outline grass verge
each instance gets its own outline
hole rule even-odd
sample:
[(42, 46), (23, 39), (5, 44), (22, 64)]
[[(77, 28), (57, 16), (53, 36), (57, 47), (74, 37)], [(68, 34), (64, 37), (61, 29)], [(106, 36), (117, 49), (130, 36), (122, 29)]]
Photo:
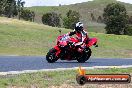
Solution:
[[(30, 73), (18, 75), (14, 75), (0, 76), (1, 80), (0, 78), (0, 88), (48, 88), (46, 87), (53, 88), (79, 88), (79, 86), (76, 81), (75, 78), (76, 78), (77, 70), (69, 70), (67, 71), (54, 71), (44, 72)], [(132, 74), (132, 68), (124, 68), (126, 69), (120, 68), (121, 69), (117, 68), (111, 68), (107, 69), (96, 69), (86, 70), (86, 73), (89, 74), (115, 74), (120, 73), (118, 74), (127, 73)], [(86, 85), (82, 87), (85, 88), (98, 88), (96, 87), (101, 85), (99, 84), (95, 84), (97, 85), (92, 84), (90, 85)], [(130, 86), (127, 88), (131, 88), (132, 87), (132, 83), (128, 84), (124, 84), (123, 86), (128, 86), (126, 85)]]
[[(56, 43), (56, 39), (59, 34), (58, 30), (62, 29), (62, 34), (72, 31), (72, 30), (61, 28), (52, 27), (40, 24), (30, 22), (22, 21), (21, 21), (14, 19), (2, 18), (1, 16), (0, 21), (0, 55), (46, 55), (46, 54)], [(92, 55), (94, 57), (100, 57), (123, 58), (131, 58), (132, 56), (132, 45), (131, 47), (132, 41), (132, 36), (122, 35), (109, 35), (101, 33), (89, 32), (89, 37), (95, 37), (99, 39), (98, 43), (99, 47), (97, 48), (91, 47), (93, 48), (91, 48), (93, 52)], [(93, 28), (91, 26), (89, 30)]]

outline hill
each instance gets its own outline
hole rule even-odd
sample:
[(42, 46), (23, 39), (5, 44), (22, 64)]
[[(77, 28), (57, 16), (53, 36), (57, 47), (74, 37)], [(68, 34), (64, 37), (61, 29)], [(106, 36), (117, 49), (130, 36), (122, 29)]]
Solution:
[[(36, 23), (29, 22), (25, 21), (18, 21), (20, 20), (6, 18), (0, 17), (0, 55), (46, 55), (46, 54), (50, 48), (51, 48), (56, 44), (55, 39), (56, 41), (56, 38), (59, 34), (58, 30), (60, 30), (59, 28), (53, 27), (48, 26)], [(91, 55), (94, 57), (110, 57), (108, 58), (117, 57), (123, 57), (127, 58), (128, 57), (132, 57), (132, 45), (131, 47), (132, 41), (132, 36), (122, 35), (110, 35), (101, 33), (97, 33), (89, 32), (89, 36), (92, 37), (97, 37), (99, 40), (98, 45), (99, 43), (99, 47), (97, 48), (92, 47), (93, 54)], [(62, 32), (62, 34), (64, 34), (70, 31), (72, 31), (68, 29), (63, 29)]]
[(120, 2), (115, 0), (95, 0), (93, 1), (89, 1), (87, 2), (74, 4), (70, 5), (54, 6), (39, 6), (29, 7), (28, 9), (32, 10), (36, 12), (36, 19), (35, 17), (36, 22), (41, 23), (41, 18), (43, 13), (51, 12), (52, 11), (57, 12), (57, 13), (62, 15), (62, 17), (65, 17), (65, 14), (69, 11), (67, 10), (71, 10), (69, 9), (77, 11), (81, 14), (81, 18), (80, 20), (85, 23), (86, 28), (90, 28), (89, 27), (93, 28), (93, 30), (89, 30), (89, 31), (98, 32), (105, 32), (105, 30), (103, 30), (105, 25), (103, 24), (101, 24), (94, 22), (91, 21), (91, 14), (92, 12), (97, 20), (98, 16), (102, 16), (104, 8), (105, 8), (107, 4), (112, 3), (117, 3), (117, 2), (122, 4), (125, 5), (126, 8), (129, 15), (132, 15), (132, 10), (131, 12), (132, 6), (132, 5), (127, 3)]

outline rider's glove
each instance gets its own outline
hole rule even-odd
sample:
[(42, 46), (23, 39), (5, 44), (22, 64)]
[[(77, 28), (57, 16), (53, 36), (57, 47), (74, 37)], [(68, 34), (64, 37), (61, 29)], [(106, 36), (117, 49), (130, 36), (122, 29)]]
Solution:
[(73, 43), (75, 42), (71, 43), (71, 47), (75, 47), (75, 43)]

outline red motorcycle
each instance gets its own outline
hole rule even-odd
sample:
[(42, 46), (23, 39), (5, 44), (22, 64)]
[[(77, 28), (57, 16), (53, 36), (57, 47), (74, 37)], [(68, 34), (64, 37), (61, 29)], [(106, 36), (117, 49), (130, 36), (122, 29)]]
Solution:
[(54, 63), (55, 62), (59, 59), (64, 60), (69, 60), (67, 61), (72, 60), (76, 60), (81, 63), (83, 63), (89, 59), (91, 55), (92, 52), (90, 48), (88, 48), (94, 45), (95, 47), (99, 46), (97, 44), (97, 38), (91, 38), (87, 39), (87, 43), (84, 44), (79, 46), (77, 46), (73, 45), (79, 41), (73, 37), (71, 37), (67, 35), (63, 34), (65, 35), (58, 36), (57, 38), (57, 42), (56, 46), (53, 47), (55, 48), (50, 49), (46, 56), (46, 60), (50, 63)]

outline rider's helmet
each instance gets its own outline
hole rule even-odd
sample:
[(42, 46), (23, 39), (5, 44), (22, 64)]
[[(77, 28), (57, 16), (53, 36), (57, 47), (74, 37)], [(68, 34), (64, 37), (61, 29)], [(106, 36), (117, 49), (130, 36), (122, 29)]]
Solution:
[(80, 32), (83, 31), (83, 23), (81, 22), (77, 22), (75, 26), (75, 30), (76, 32)]

